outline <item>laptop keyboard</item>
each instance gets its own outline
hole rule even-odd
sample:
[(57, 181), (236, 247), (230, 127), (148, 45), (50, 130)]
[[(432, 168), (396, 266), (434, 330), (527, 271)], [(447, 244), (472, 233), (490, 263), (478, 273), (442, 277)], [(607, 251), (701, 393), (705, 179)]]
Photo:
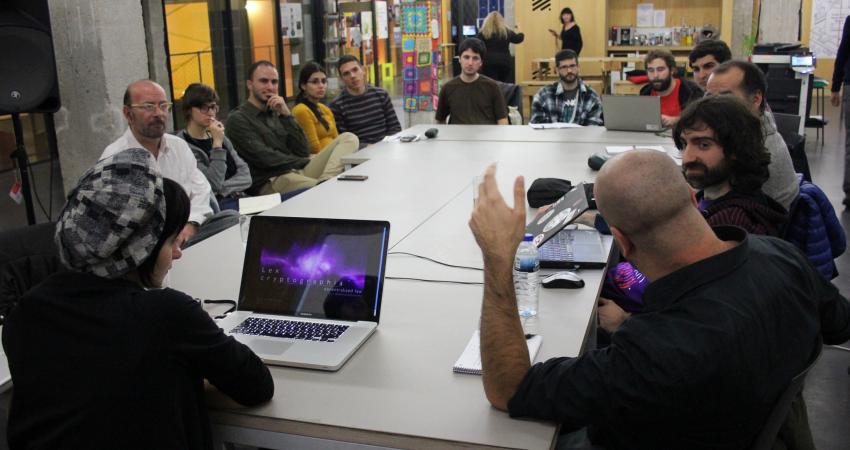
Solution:
[(539, 248), (539, 260), (570, 261), (574, 259), (573, 240), (570, 233), (559, 232)]
[(287, 338), (314, 341), (333, 342), (346, 331), (349, 326), (345, 325), (298, 321), (250, 317), (231, 330), (231, 334), (235, 333), (282, 338)]

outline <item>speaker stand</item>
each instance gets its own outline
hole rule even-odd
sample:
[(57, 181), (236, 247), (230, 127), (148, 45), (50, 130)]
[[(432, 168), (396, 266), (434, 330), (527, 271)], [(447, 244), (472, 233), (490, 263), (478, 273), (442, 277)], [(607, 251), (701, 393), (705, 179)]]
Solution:
[(34, 225), (36, 224), (32, 197), (29, 173), (29, 163), (28, 158), (24, 144), (23, 133), (23, 128), (21, 124), (19, 113), (12, 113), (14, 132), (16, 144), (16, 149), (11, 155), (12, 159), (16, 159), (21, 181), (22, 193), (26, 210), (28, 225)]

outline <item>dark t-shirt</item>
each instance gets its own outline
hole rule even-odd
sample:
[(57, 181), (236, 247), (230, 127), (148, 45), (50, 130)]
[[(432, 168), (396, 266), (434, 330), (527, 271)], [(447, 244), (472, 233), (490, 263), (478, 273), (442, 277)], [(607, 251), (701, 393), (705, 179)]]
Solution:
[(274, 386), (268, 369), (250, 349), (225, 334), (195, 300), (172, 289), (146, 290), (124, 279), (110, 280), (83, 273), (67, 272), (52, 276), (26, 294), (8, 317), (3, 330), (3, 344), (14, 381), (14, 394), (9, 415), (8, 440), (11, 448), (160, 449), (212, 449), (210, 426), (204, 399), (204, 379), (241, 404), (255, 405), (272, 397)]
[(450, 115), (450, 124), (496, 124), (497, 120), (507, 118), (507, 109), (505, 101), (500, 89), (496, 82), (485, 76), (479, 75), (478, 79), (470, 83), (466, 83), (458, 76), (445, 84), (439, 93), (438, 106), (435, 119), (442, 122)]

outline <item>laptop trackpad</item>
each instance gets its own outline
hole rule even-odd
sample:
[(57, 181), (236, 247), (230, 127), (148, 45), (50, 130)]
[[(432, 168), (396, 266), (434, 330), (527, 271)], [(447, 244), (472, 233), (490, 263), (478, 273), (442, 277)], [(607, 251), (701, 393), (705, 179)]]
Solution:
[(279, 355), (283, 353), (292, 345), (291, 343), (279, 340), (252, 339), (250, 343), (250, 348), (256, 353), (263, 355)]

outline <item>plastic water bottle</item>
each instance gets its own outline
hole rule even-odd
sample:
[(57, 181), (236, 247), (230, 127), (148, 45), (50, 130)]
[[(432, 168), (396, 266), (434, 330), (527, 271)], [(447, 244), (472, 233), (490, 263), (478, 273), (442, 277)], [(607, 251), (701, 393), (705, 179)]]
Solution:
[(536, 316), (537, 314), (539, 301), (539, 253), (537, 248), (532, 241), (533, 237), (530, 233), (525, 235), (517, 250), (514, 262), (513, 275), (517, 303), (520, 317), (524, 319)]

